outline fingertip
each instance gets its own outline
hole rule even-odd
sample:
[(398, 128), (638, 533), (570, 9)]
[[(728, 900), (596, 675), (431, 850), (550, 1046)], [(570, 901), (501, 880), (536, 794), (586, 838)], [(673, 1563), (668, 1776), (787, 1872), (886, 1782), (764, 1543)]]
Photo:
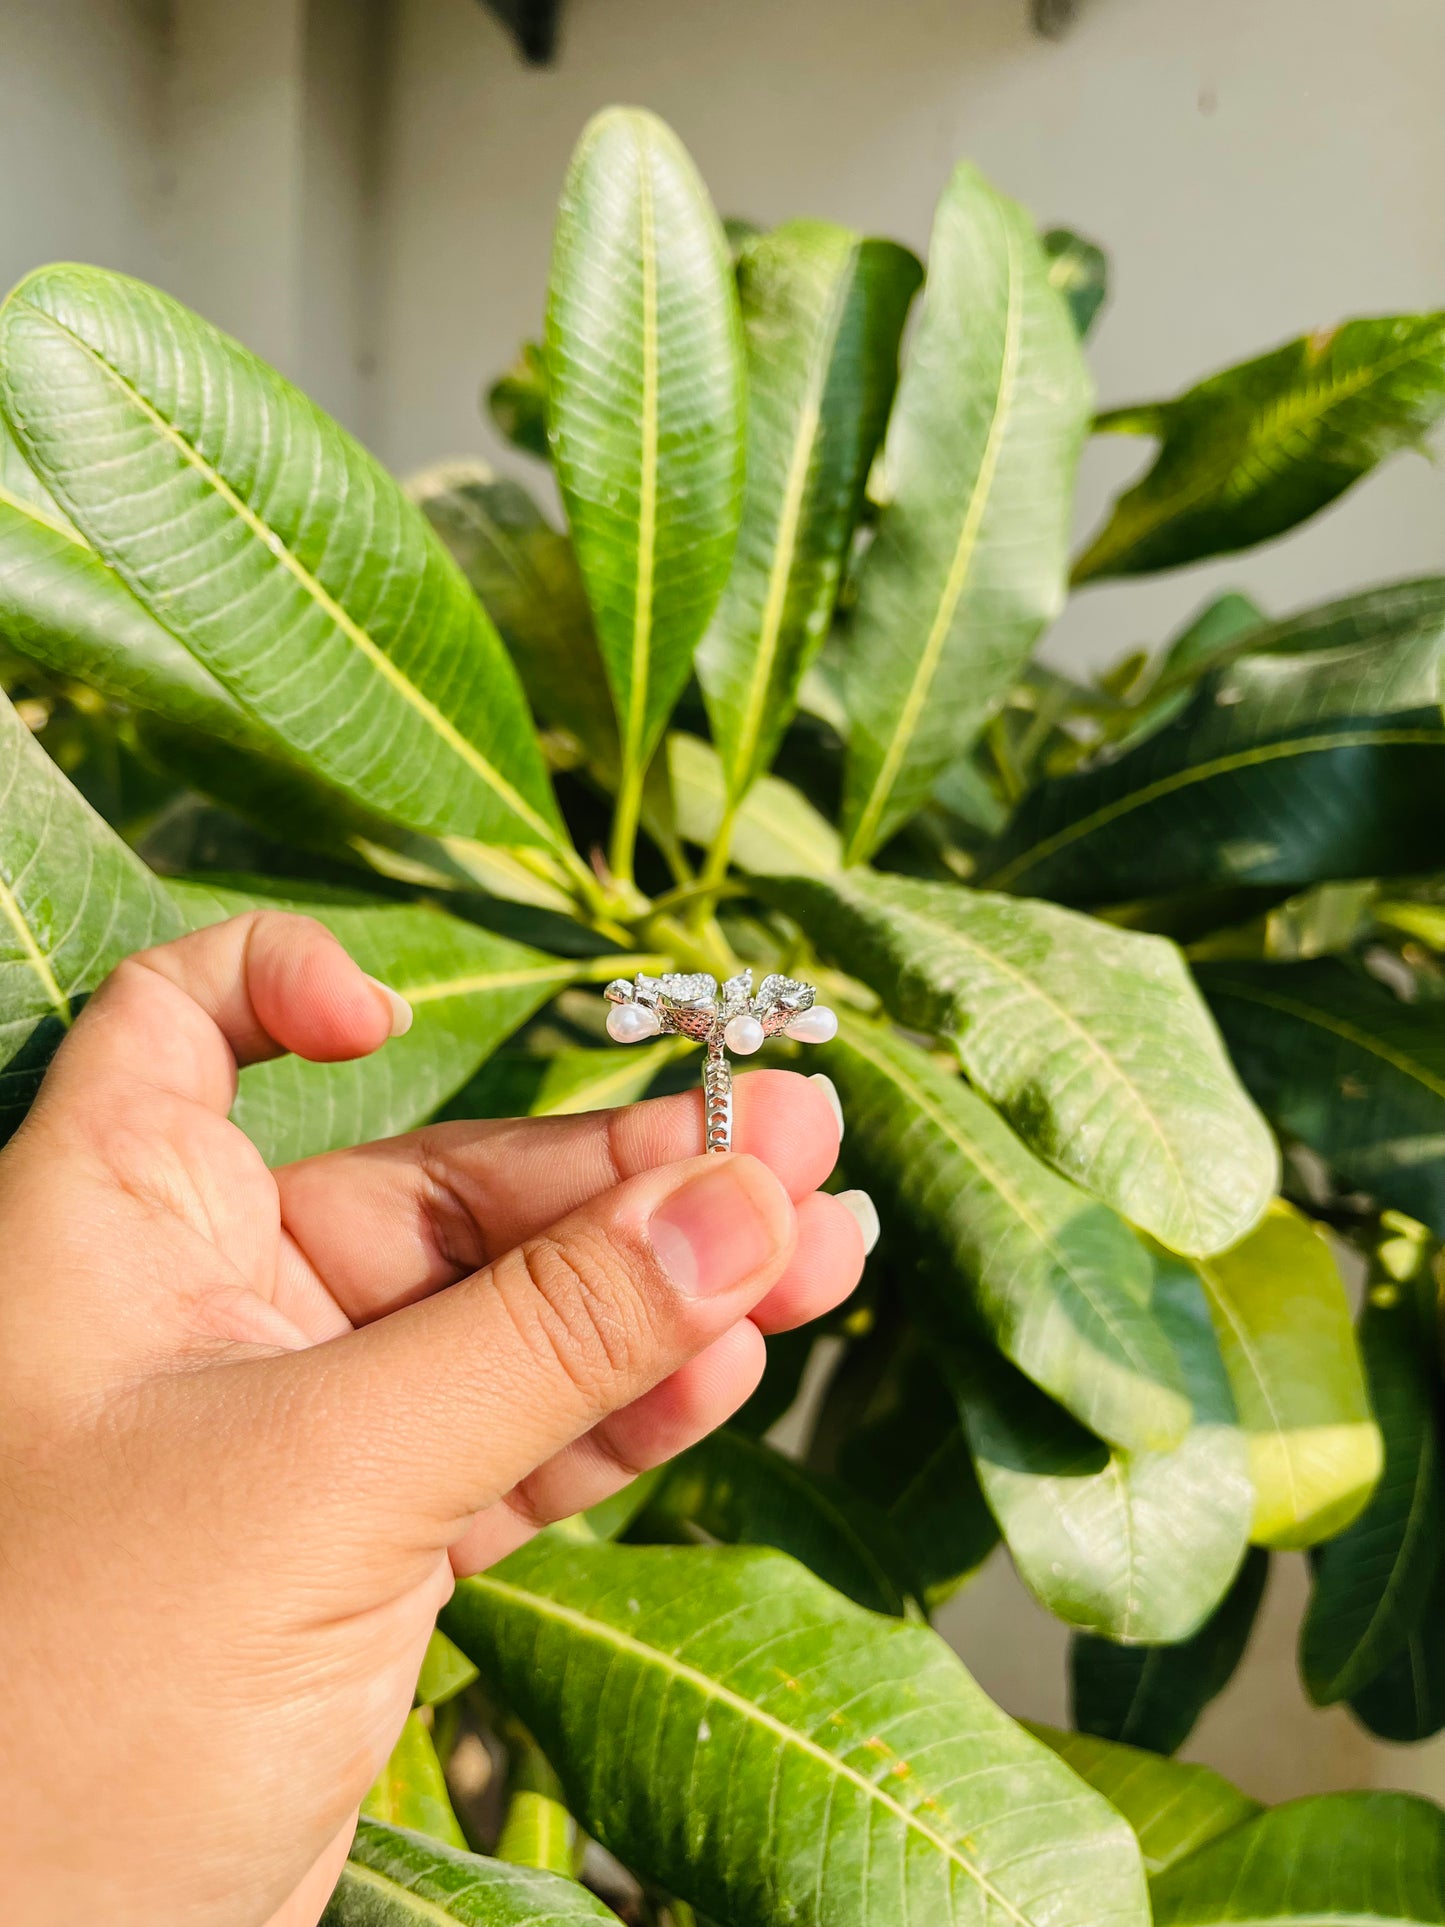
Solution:
[(762, 1333), (770, 1334), (793, 1329), (828, 1313), (846, 1300), (860, 1283), (867, 1253), (872, 1248), (858, 1209), (840, 1196), (819, 1192), (797, 1205), (798, 1240), (794, 1255), (783, 1275), (749, 1314)]
[(259, 917), (248, 947), (247, 986), (256, 1014), (267, 1033), (284, 1048), (315, 1063), (345, 1061), (371, 1054), (393, 1035), (403, 1034), (396, 1005), (402, 1005), (410, 1022), (410, 1006), (363, 971), (330, 930), (310, 916), (268, 912)]
[(819, 1084), (800, 1072), (769, 1068), (739, 1076), (734, 1087), (734, 1140), (736, 1149), (757, 1157), (780, 1176), (795, 1200), (818, 1188), (835, 1166), (842, 1136), (835, 1102)]

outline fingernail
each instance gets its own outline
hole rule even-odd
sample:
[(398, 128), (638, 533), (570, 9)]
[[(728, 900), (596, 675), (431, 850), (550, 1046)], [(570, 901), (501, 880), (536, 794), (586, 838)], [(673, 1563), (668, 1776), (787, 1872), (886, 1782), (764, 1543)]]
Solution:
[(845, 1128), (845, 1121), (840, 1099), (834, 1082), (827, 1073), (811, 1073), (808, 1080), (819, 1088), (828, 1101), (836, 1120), (840, 1139), (844, 1136)]
[(743, 1283), (775, 1256), (787, 1234), (791, 1207), (778, 1181), (762, 1166), (751, 1160), (730, 1160), (720, 1168), (702, 1172), (669, 1197), (654, 1211), (649, 1227), (654, 1253), (677, 1289), (687, 1297), (710, 1297)]
[(394, 1038), (406, 1034), (412, 1026), (414, 1015), (412, 1007), (403, 996), (373, 976), (367, 975), (366, 979), (384, 998), (388, 1006), (390, 1018), (390, 1036)]
[(838, 1202), (847, 1210), (857, 1224), (863, 1237), (865, 1255), (871, 1252), (877, 1244), (880, 1233), (880, 1222), (877, 1210), (869, 1194), (860, 1188), (835, 1194)]

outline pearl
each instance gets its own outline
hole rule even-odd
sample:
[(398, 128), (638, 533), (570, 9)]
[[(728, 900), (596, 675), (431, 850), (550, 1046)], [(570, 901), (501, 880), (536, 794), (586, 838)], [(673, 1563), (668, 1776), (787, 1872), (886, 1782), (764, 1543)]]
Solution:
[(826, 1006), (814, 1005), (786, 1026), (785, 1033), (789, 1038), (806, 1043), (826, 1043), (836, 1036), (838, 1029), (838, 1020), (834, 1011)]
[(724, 1030), (724, 1040), (728, 1048), (736, 1054), (744, 1056), (754, 1054), (762, 1045), (765, 1040), (765, 1033), (762, 1025), (755, 1017), (744, 1014), (736, 1016), (729, 1021)]
[(605, 1023), (609, 1036), (615, 1041), (622, 1043), (638, 1042), (658, 1034), (661, 1028), (661, 1020), (655, 1011), (635, 1001), (611, 1006)]

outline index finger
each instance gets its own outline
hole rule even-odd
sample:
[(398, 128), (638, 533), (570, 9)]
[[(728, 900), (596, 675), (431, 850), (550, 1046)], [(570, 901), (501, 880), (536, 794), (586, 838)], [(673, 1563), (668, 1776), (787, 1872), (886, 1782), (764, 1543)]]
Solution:
[[(550, 1118), (457, 1122), (428, 1126), (403, 1137), (321, 1155), (276, 1171), (284, 1225), (302, 1256), (353, 1324), (368, 1322), (468, 1275), (620, 1182), (647, 1170), (698, 1155), (704, 1149), (701, 1093), (694, 1091), (613, 1110)], [(796, 1202), (818, 1188), (836, 1163), (840, 1136), (836, 1101), (827, 1082), (787, 1071), (761, 1070), (738, 1078), (734, 1095), (734, 1148), (768, 1164)]]

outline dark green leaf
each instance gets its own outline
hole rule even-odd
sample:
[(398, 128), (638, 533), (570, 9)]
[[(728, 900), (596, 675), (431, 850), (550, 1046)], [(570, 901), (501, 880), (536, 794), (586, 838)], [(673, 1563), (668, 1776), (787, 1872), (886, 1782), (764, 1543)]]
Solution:
[(769, 1546), (792, 1555), (832, 1587), (874, 1611), (902, 1615), (911, 1584), (906, 1553), (883, 1514), (835, 1480), (814, 1473), (760, 1441), (724, 1427), (676, 1460), (650, 1502), (654, 1510), (694, 1525), (723, 1543)]
[(1255, 1231), (1229, 1252), (1193, 1263), (1203, 1285), (1242, 1426), (1248, 1438), (1255, 1501), (1252, 1537), (1257, 1544), (1285, 1550), (1318, 1544), (1348, 1526), (1367, 1502), (1381, 1471), (1382, 1443), (1370, 1407), (1343, 1282), (1325, 1234), (1293, 1208), (1278, 1200)]
[(617, 1917), (582, 1886), (555, 1874), (512, 1865), (444, 1847), (419, 1835), (364, 1819), (359, 1825), (348, 1860), (322, 1919), (322, 1927), (437, 1927), (452, 1921), (460, 1927), (581, 1927), (581, 1923), (617, 1923)]
[(243, 1071), (232, 1117), (274, 1165), (324, 1150), (396, 1134), (423, 1122), (528, 1015), (579, 973), (576, 961), (549, 957), (429, 907), (340, 900), (303, 891), (218, 887), (196, 880), (170, 886), (189, 927), (199, 927), (259, 906), (301, 911), (323, 921), (363, 969), (406, 996), (416, 1015), (411, 1029), (368, 1059), (316, 1065), (288, 1056)]
[(1108, 293), (1108, 262), (1104, 251), (1094, 243), (1065, 228), (1053, 228), (1041, 234), (1041, 243), (1049, 264), (1049, 280), (1065, 300), (1080, 339), (1088, 338)]
[(845, 685), (849, 730), (842, 822), (849, 861), (864, 860), (925, 801), (939, 775), (967, 749), (1001, 702), (1044, 626), (1061, 607), (1074, 466), (1088, 417), (1091, 394), (1075, 331), (1028, 218), (966, 163), (957, 169), (935, 215), (922, 316), (891, 418), (885, 451), (886, 505), (860, 575), (859, 600), (847, 634)]
[(553, 458), (619, 719), (625, 787), (639, 782), (690, 672), (694, 649), (714, 609), (730, 564), (741, 509), (743, 440), (743, 353), (734, 284), (721, 227), (687, 154), (662, 122), (639, 110), (609, 109), (590, 122), (575, 151), (559, 208), (550, 283), (546, 334)]
[(1121, 1646), (1088, 1634), (1075, 1634), (1070, 1650), (1070, 1689), (1073, 1720), (1082, 1732), (1167, 1755), (1174, 1753), (1190, 1734), (1203, 1710), (1226, 1686), (1235, 1673), (1251, 1633), (1268, 1574), (1268, 1555), (1254, 1548), (1222, 1602), (1193, 1637), (1173, 1645)]
[(734, 1927), (859, 1927), (910, 1919), (941, 1927), (1006, 1917), (1018, 1927), (1091, 1927), (1104, 1918), (1142, 1927), (1147, 1917), (1136, 1845), (1111, 1810), (985, 1699), (956, 1659), (933, 1633), (865, 1613), (775, 1551), (602, 1546), (590, 1551), (535, 1545), (457, 1589), (444, 1623), (524, 1717), (558, 1770), (579, 1823), (638, 1872)]
[(1147, 1253), (1121, 1219), (1039, 1163), (977, 1093), (914, 1045), (880, 1027), (850, 1020), (839, 1040), (819, 1054), (839, 1088), (848, 1122), (848, 1147), (885, 1211), (895, 1216), (931, 1260), (927, 1288), (931, 1319), (955, 1346), (971, 1347), (979, 1320), (1005, 1355), (1099, 1435), (1139, 1448), (1177, 1444), (1189, 1425), (1190, 1407), (1174, 1352), (1149, 1307), (1153, 1271)]
[(1152, 1753), (1083, 1734), (1064, 1732), (1030, 1722), (1029, 1730), (1051, 1747), (1081, 1776), (1125, 1816), (1138, 1837), (1147, 1871), (1152, 1877), (1258, 1814), (1262, 1808), (1210, 1768), (1162, 1758)]
[(419, 514), (375, 461), (276, 373), (188, 310), (144, 284), (91, 268), (60, 266), (33, 273), (0, 309), (0, 404), (27, 457), (92, 544), (144, 606), (302, 762), (366, 807), (420, 830), (563, 849), (564, 835), (514, 672), (487, 618)]
[(1244, 1556), (1252, 1508), (1246, 1444), (1235, 1422), (1229, 1390), (1197, 1281), (1180, 1264), (1163, 1267), (1155, 1288), (1155, 1315), (1174, 1342), (1194, 1405), (1195, 1423), (1178, 1447), (1164, 1452), (1112, 1452), (1003, 1363), (977, 1354), (959, 1362), (956, 1385), (978, 1476), (1021, 1577), (1042, 1604), (1065, 1621), (1115, 1641), (1161, 1643), (1190, 1638), (1227, 1591)]
[(1441, 1567), (1417, 1608), (1418, 1615), (1402, 1645), (1369, 1682), (1358, 1689), (1350, 1702), (1352, 1712), (1375, 1736), (1400, 1745), (1426, 1740), (1445, 1728), (1445, 1566)]
[(872, 460), (885, 425), (897, 375), (899, 338), (923, 270), (908, 250), (821, 222), (795, 220), (749, 243), (739, 261), (739, 288), (748, 349), (747, 481), (736, 555), (723, 596), (696, 661), (733, 804), (771, 762), (794, 709), (799, 682), (827, 631)]
[(46, 756), (7, 700), (0, 694), (0, 1142), (10, 1135), (24, 1116), (53, 1053), (72, 1022), (80, 1002), (126, 954), (181, 933), (184, 925), (160, 883), (87, 805)]
[(1247, 1087), (1279, 1130), (1308, 1144), (1345, 1181), (1445, 1233), (1445, 1030), (1436, 1007), (1405, 1005), (1383, 986), (1333, 959), (1293, 964), (1209, 966), (1200, 970), (1200, 981)]
[(1321, 1548), (1315, 1564), (1313, 1589), (1301, 1636), (1300, 1670), (1311, 1699), (1318, 1705), (1351, 1698), (1400, 1655), (1412, 1632), (1423, 1623), (1426, 1605), (1445, 1559), (1441, 1525), (1442, 1487), (1438, 1425), (1439, 1340), (1436, 1285), (1423, 1247), (1420, 1274), (1398, 1283), (1386, 1275), (1377, 1277), (1360, 1318), (1360, 1344), (1372, 1406), (1384, 1440), (1384, 1468), (1373, 1498), (1354, 1524)]
[(1284, 1927), (1326, 1927), (1332, 1920), (1349, 1927), (1382, 1927), (1395, 1922), (1438, 1923), (1445, 1919), (1445, 1814), (1430, 1801), (1403, 1793), (1333, 1793), (1295, 1801), (1265, 1812), (1172, 1867), (1152, 1883), (1156, 1927), (1222, 1927), (1232, 1922), (1279, 1923)]
[(451, 1805), (443, 1770), (432, 1740), (430, 1726), (420, 1711), (412, 1710), (385, 1767), (361, 1804), (361, 1814), (368, 1819), (411, 1830), (463, 1850), (468, 1844)]
[(1096, 424), (1102, 431), (1149, 434), (1160, 441), (1159, 455), (1147, 475), (1117, 502), (1110, 518), (1075, 567), (1075, 580), (1149, 572), (1256, 545), (1299, 524), (1334, 500), (1389, 454), (1420, 444), (1445, 410), (1445, 314), (1360, 319), (1292, 342), (1266, 355), (1222, 372), (1171, 401), (1115, 411)]
[(545, 357), (540, 344), (529, 342), (523, 344), (512, 366), (487, 391), (488, 410), (499, 432), (514, 446), (543, 460), (548, 459), (547, 413), (548, 387)]
[(772, 894), (801, 924), (825, 957), (873, 987), (899, 1022), (953, 1040), (971, 1081), (993, 1100), (1032, 1150), (1175, 1250), (1204, 1253), (1231, 1245), (1255, 1223), (1278, 1182), (1278, 1159), (1272, 1137), (1240, 1086), (1181, 956), (1167, 940), (1111, 927), (1051, 905), (855, 869), (823, 882), (801, 875), (778, 884)]

